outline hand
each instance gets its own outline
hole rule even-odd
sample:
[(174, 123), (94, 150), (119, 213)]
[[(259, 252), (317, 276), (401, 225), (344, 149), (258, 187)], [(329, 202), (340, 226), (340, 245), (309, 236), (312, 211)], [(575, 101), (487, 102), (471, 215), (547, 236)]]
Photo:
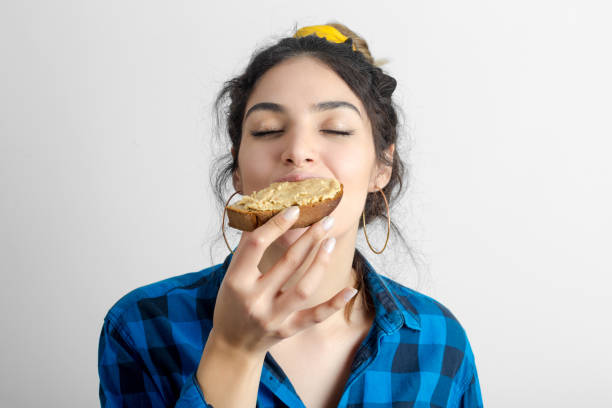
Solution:
[[(267, 247), (290, 228), (298, 217), (300, 207), (291, 207), (276, 215), (263, 225), (251, 232), (243, 232), (218, 293), (214, 313), (211, 336), (233, 349), (252, 355), (264, 355), (272, 345), (326, 319), (344, 306), (356, 292), (353, 288), (345, 288), (327, 301), (316, 306), (301, 310), (318, 286), (327, 267), (335, 242), (335, 238), (329, 238), (322, 242), (328, 236), (328, 230), (324, 230), (325, 218), (309, 227), (265, 275), (260, 272), (258, 265)], [(294, 286), (284, 291), (280, 290), (308, 257), (315, 256), (304, 274)], [(333, 221), (330, 216), (327, 224), (330, 229)]]

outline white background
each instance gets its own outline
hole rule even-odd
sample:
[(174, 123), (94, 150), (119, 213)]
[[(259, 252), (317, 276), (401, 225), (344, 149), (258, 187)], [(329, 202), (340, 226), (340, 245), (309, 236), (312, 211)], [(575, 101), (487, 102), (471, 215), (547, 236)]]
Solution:
[(423, 259), (419, 270), (393, 257), (397, 242), (380, 258), (365, 250), (371, 262), (393, 261), (407, 285), (421, 275), (417, 288), (447, 305), (466, 327), (476, 358), (486, 407), (543, 407), (611, 406), (610, 291), (612, 210), (612, 68), (610, 7), (608, 2), (561, 0), (481, 1), (307, 1), (303, 2), (171, 1), (23, 1), (13, 0), (0, 4), (0, 269), (1, 358), (0, 405), (8, 407), (81, 407), (98, 405), (97, 348), (102, 319), (114, 302), (133, 288), (175, 275), (199, 270), (221, 261), (228, 251), (216, 237), (221, 215), (214, 210), (208, 178), (211, 134), (211, 101), (223, 82), (241, 71), (254, 49), (290, 33), (294, 25), (320, 24), (336, 18), (367, 38), (375, 57), (391, 59), (384, 68), (398, 80), (397, 100), (406, 113), (406, 129), (413, 141), (409, 160), (413, 165), (410, 191), (404, 196), (405, 233)]

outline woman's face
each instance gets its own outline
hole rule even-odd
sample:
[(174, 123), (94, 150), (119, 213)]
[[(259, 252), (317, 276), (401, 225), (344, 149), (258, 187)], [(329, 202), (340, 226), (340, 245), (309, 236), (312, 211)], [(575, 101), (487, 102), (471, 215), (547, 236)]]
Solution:
[[(343, 198), (331, 215), (336, 219), (330, 236), (339, 237), (348, 232), (356, 233), (368, 191), (376, 191), (375, 186), (383, 187), (388, 182), (391, 168), (377, 170), (371, 125), (361, 101), (335, 72), (317, 59), (302, 56), (289, 59), (270, 69), (258, 80), (246, 105), (238, 161), (238, 169), (234, 174), (234, 187), (246, 195), (264, 188), (281, 178), (291, 174), (300, 174), (337, 179), (344, 187)], [(290, 230), (275, 242), (287, 248), (304, 232), (305, 228)]]

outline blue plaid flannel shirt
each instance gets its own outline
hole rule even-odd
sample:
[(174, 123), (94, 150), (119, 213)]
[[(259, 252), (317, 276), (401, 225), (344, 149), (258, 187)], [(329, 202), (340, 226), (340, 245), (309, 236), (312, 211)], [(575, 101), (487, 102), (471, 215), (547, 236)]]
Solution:
[[(195, 372), (212, 325), (213, 313), (217, 293), (231, 258), (231, 253), (223, 263), (195, 272), (171, 278), (136, 289), (119, 300), (109, 311), (104, 321), (99, 343), (99, 396), (102, 407), (210, 407), (195, 379)], [(339, 405), (344, 408), (373, 407), (415, 408), (450, 407), (472, 408), (483, 407), (475, 361), (465, 331), (448, 309), (433, 299), (401, 285), (375, 272), (372, 266), (366, 261), (365, 283), (375, 305), (375, 321), (356, 354)], [(304, 407), (290, 380), (268, 352), (264, 360), (257, 399), (257, 407)]]

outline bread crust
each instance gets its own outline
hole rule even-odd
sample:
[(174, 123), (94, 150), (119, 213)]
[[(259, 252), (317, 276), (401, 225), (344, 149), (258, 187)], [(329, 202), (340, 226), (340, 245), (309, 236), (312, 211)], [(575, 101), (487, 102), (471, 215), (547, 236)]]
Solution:
[[(252, 231), (262, 225), (283, 210), (250, 210), (246, 211), (238, 208), (232, 207), (231, 205), (226, 207), (229, 221), (229, 226), (244, 231)], [(290, 229), (301, 228), (309, 226), (315, 223), (333, 211), (338, 206), (343, 194), (343, 186), (340, 182), (340, 189), (334, 197), (312, 204), (304, 205), (300, 206), (300, 213), (297, 221), (292, 225)]]

